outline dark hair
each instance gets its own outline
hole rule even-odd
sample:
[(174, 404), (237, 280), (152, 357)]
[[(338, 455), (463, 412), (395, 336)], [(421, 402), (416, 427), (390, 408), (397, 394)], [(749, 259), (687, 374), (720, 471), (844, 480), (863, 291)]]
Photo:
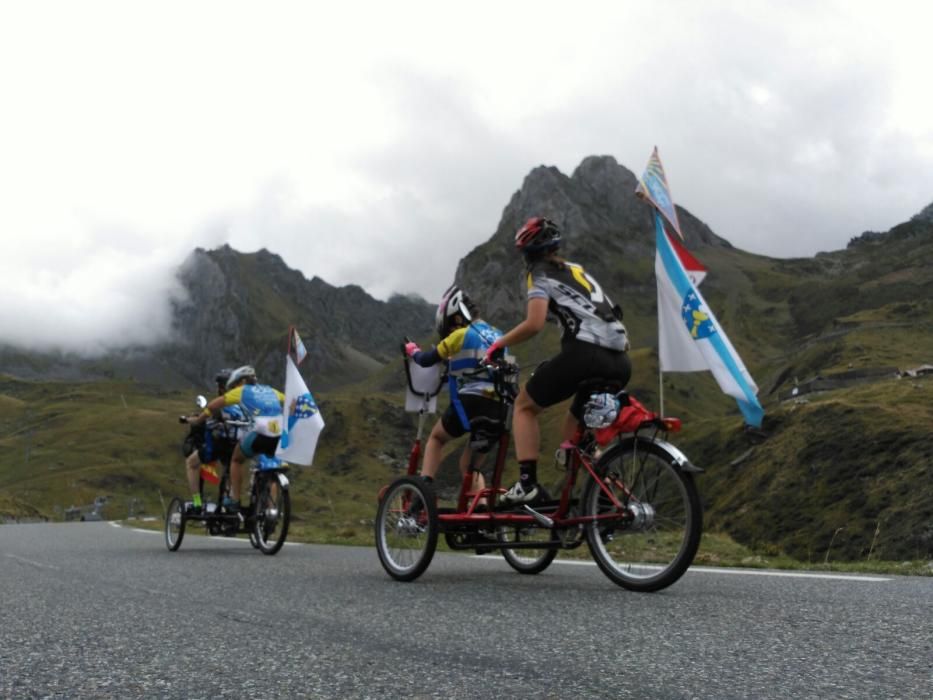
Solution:
[(524, 256), (526, 268), (526, 271), (530, 271), (535, 266), (543, 262), (549, 262), (554, 264), (560, 269), (565, 269), (568, 261), (551, 250), (535, 256), (527, 255)]

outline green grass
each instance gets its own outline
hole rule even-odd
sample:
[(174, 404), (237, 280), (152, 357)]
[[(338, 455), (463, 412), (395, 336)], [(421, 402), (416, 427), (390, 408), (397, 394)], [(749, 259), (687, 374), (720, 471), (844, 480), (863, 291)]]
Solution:
[[(782, 566), (783, 557), (809, 566), (820, 564), (832, 539), (831, 562), (922, 561), (926, 555), (933, 513), (933, 494), (928, 487), (933, 454), (925, 427), (933, 418), (933, 378), (888, 380), (805, 397), (799, 402), (767, 402), (766, 439), (744, 434), (738, 417), (707, 375), (680, 375), (666, 381), (667, 412), (684, 416), (685, 430), (672, 438), (705, 473), (697, 478), (710, 532), (727, 534), (740, 550), (730, 553), (712, 549), (723, 565), (747, 565), (759, 556), (771, 566)], [(67, 507), (89, 505), (98, 495), (108, 498), (102, 514), (109, 519), (126, 518), (131, 499), (138, 499), (137, 512), (157, 516), (172, 495), (187, 495), (180, 446), (185, 430), (174, 418), (192, 407), (189, 392), (164, 392), (129, 383), (103, 382), (79, 385), (42, 384), (0, 380), (0, 518), (39, 517), (61, 520)], [(338, 393), (317, 396), (327, 423), (313, 467), (291, 470), (295, 537), (311, 541), (356, 544), (370, 543), (378, 490), (404, 471), (415, 430), (415, 417), (401, 411), (400, 391), (380, 392), (377, 385), (390, 374)], [(542, 414), (542, 457), (538, 473), (545, 484), (557, 483), (563, 474), (552, 460), (562, 408)], [(631, 390), (650, 405), (656, 405), (651, 353), (639, 351)], [(450, 494), (460, 483), (455, 461), (461, 445), (448, 446), (438, 485)], [(705, 398), (726, 416), (697, 416), (697, 409)], [(511, 458), (504, 476), (505, 484), (518, 475)]]

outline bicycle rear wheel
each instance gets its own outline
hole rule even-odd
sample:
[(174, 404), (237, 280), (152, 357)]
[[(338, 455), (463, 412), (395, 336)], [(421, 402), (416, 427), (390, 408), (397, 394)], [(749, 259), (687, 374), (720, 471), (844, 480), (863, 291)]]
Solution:
[(277, 553), (285, 543), (290, 523), (290, 497), (288, 489), (284, 488), (274, 474), (265, 474), (257, 477), (253, 515), (254, 521), (250, 540), (263, 554), (272, 555)]
[(436, 549), (439, 530), (436, 505), (433, 493), (425, 482), (418, 478), (405, 476), (396, 480), (386, 489), (379, 504), (375, 524), (375, 540), (380, 561), (388, 574), (397, 580), (412, 581), (422, 574), (430, 563)]
[[(532, 575), (542, 572), (552, 563), (558, 553), (556, 547), (549, 548), (533, 549), (502, 547), (500, 551), (508, 564), (518, 573)], [(552, 531), (532, 525), (533, 526), (501, 526), (496, 529), (496, 536), (499, 541), (505, 543), (541, 541), (545, 536), (551, 542), (555, 542), (556, 536)]]
[[(665, 449), (650, 441), (633, 439), (614, 446), (601, 457), (596, 466), (600, 481), (590, 479), (583, 493), (583, 514), (600, 518), (585, 525), (587, 542), (594, 559), (604, 574), (617, 584), (631, 590), (649, 592), (665, 588), (679, 579), (691, 564), (698, 548), (702, 527), (702, 512), (699, 496), (691, 474), (684, 472)], [(614, 504), (609, 493), (619, 502), (621, 508)]]
[(164, 527), (165, 542), (169, 551), (176, 551), (179, 547), (182, 541), (184, 535), (186, 523), (185, 512), (185, 503), (180, 499), (176, 497), (170, 503), (166, 511)]

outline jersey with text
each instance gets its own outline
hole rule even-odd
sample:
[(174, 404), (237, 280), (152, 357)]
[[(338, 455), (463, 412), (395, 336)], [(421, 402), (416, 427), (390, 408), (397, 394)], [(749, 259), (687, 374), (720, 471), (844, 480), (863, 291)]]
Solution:
[(619, 351), (628, 349), (626, 329), (621, 320), (621, 310), (603, 291), (594, 278), (584, 271), (583, 267), (574, 263), (545, 260), (535, 264), (527, 274), (527, 299), (547, 298), (549, 315), (557, 319), (562, 328), (562, 340), (573, 339)]

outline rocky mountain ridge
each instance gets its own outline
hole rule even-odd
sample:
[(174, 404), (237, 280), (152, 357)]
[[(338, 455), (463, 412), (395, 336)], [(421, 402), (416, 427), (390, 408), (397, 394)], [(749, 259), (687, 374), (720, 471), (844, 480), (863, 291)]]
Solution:
[[(431, 335), (434, 304), (404, 295), (377, 301), (357, 285), (336, 287), (317, 277), (309, 280), (270, 250), (246, 254), (226, 246), (213, 250), (195, 249), (177, 273), (189, 300), (175, 304), (173, 341), (154, 348), (126, 348), (92, 360), (59, 353), (29, 353), (0, 346), (0, 372), (31, 379), (129, 378), (166, 385), (204, 385), (219, 367), (251, 362), (269, 377), (279, 377), (287, 327), (295, 323), (312, 356), (308, 365), (320, 386), (336, 386), (364, 378), (395, 356), (400, 328), (422, 339)], [(885, 233), (868, 232), (852, 240), (846, 249), (799, 259), (771, 259), (739, 251), (688, 210), (677, 208), (687, 245), (711, 271), (702, 289), (740, 351), (753, 364), (797, 347), (806, 336), (831, 330), (839, 314), (912, 294), (921, 299), (930, 289), (923, 254), (911, 256), (912, 265), (903, 265), (913, 248), (933, 235), (933, 203), (911, 219)], [(610, 156), (589, 156), (569, 176), (548, 165), (533, 168), (509, 200), (493, 233), (460, 261), (454, 278), (478, 301), (486, 319), (504, 328), (521, 319), (524, 309), (523, 264), (513, 247), (514, 232), (532, 215), (553, 218), (564, 232), (563, 255), (586, 266), (625, 311), (630, 334), (640, 347), (655, 347), (654, 229), (650, 207), (634, 195), (638, 178)], [(789, 367), (768, 367), (764, 371), (780, 379)], [(752, 316), (768, 313), (767, 323), (758, 323)]]
[[(456, 281), (477, 296), (490, 318), (515, 323), (523, 309), (523, 265), (520, 256), (514, 254), (514, 234), (529, 217), (542, 216), (552, 219), (563, 232), (562, 255), (591, 269), (605, 288), (617, 290), (624, 295), (646, 293), (653, 284), (654, 226), (650, 207), (635, 195), (637, 177), (610, 156), (589, 156), (568, 177), (554, 167), (540, 166), (532, 170), (507, 204), (494, 234), (465, 257), (457, 267)], [(716, 235), (707, 225), (678, 205), (677, 211), (688, 247), (732, 248), (730, 243)]]
[(164, 386), (210, 386), (217, 369), (250, 363), (273, 384), (282, 381), (284, 374), (283, 358), (290, 324), (297, 328), (309, 353), (308, 364), (317, 390), (359, 380), (394, 358), (400, 339), (400, 327), (427, 336), (433, 325), (434, 306), (417, 297), (396, 295), (385, 302), (374, 298), (357, 285), (334, 286), (317, 277), (308, 280), (301, 272), (288, 267), (281, 257), (265, 249), (252, 253), (241, 253), (226, 245), (214, 250), (195, 249), (179, 268), (178, 278), (186, 292), (186, 300), (174, 302), (172, 340), (152, 347), (123, 348), (94, 359), (61, 352), (38, 353), (0, 346), (0, 373), (32, 380), (85, 381), (104, 379), (129, 379)]
[(177, 306), (174, 320), (179, 331), (195, 329), (190, 343), (182, 342), (192, 367), (191, 378), (209, 376), (217, 367), (251, 363), (268, 376), (280, 377), (289, 324), (295, 325), (302, 337), (318, 387), (332, 386), (361, 378), (392, 358), (400, 341), (399, 328), (409, 328), (424, 335), (430, 331), (434, 307), (421, 299), (397, 295), (384, 302), (374, 298), (357, 285), (334, 286), (317, 277), (308, 280), (299, 271), (289, 268), (279, 256), (264, 249), (252, 254), (243, 254), (227, 246), (209, 251), (198, 249), (191, 254), (178, 275), (189, 294), (189, 303)]

